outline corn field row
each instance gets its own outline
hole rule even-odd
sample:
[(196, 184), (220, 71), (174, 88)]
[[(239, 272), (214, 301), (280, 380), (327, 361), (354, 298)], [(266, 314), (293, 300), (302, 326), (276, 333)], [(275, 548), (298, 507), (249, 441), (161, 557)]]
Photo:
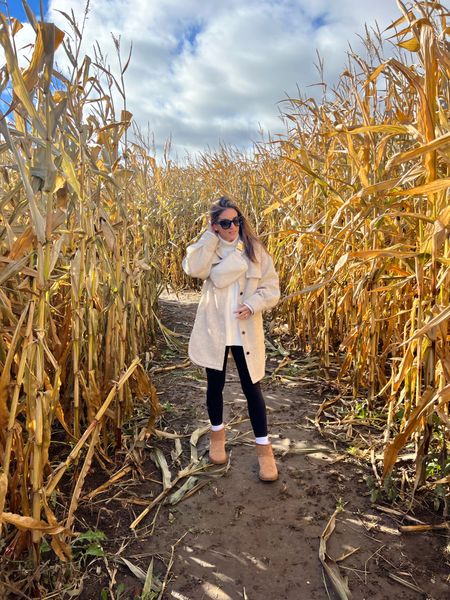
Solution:
[[(324, 366), (339, 360), (341, 377), (351, 381), (354, 397), (366, 394), (368, 410), (384, 414), (384, 473), (389, 476), (402, 449), (413, 442), (416, 453), (415, 488), (426, 483), (426, 468), (431, 449), (439, 454), (438, 485), (450, 482), (448, 452), (450, 384), (449, 319), (450, 262), (449, 153), (450, 60), (447, 10), (437, 2), (419, 2), (410, 11), (399, 2), (402, 13), (386, 34), (399, 48), (394, 58), (384, 59), (380, 33), (366, 35), (367, 58), (352, 54), (336, 88), (319, 100), (294, 98), (284, 106), (285, 133), (255, 146), (252, 157), (226, 147), (179, 165), (167, 157), (158, 163), (138, 133), (129, 141), (132, 116), (128, 109), (124, 83), (126, 68), (117, 42), (120, 77), (111, 75), (98, 50), (92, 58), (80, 55), (81, 35), (75, 26), (70, 36), (28, 14), (37, 36), (29, 67), (19, 68), (14, 39), (21, 24), (1, 16), (0, 40), (6, 59), (1, 86), (8, 103), (1, 120), (0, 339), (0, 515), (10, 551), (31, 543), (37, 559), (42, 534), (51, 535), (53, 549), (62, 560), (70, 556), (68, 537), (85, 477), (95, 453), (107, 461), (112, 431), (119, 446), (122, 425), (132, 412), (134, 399), (148, 404), (150, 420), (158, 413), (156, 393), (141, 363), (158, 327), (155, 304), (165, 281), (180, 289), (188, 284), (180, 267), (185, 248), (205, 224), (205, 211), (211, 199), (224, 193), (238, 198), (274, 257), (284, 295), (275, 315), (304, 350), (319, 353)], [(54, 514), (50, 500), (70, 465), (82, 459), (75, 491), (63, 517)], [(63, 462), (55, 463), (51, 437), (57, 424), (64, 429), (68, 450)], [(69, 75), (55, 71), (54, 53), (66, 53), (73, 68)], [(123, 103), (118, 110), (112, 98), (117, 92)]]

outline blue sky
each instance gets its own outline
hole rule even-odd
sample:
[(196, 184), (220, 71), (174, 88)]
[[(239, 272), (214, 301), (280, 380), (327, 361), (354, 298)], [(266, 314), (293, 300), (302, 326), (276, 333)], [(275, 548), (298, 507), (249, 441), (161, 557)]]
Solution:
[[(9, 11), (12, 16), (23, 22), (26, 18), (25, 13), (22, 2), (18, 0), (8, 0)], [(39, 0), (28, 0), (28, 4), (39, 19), (40, 16), (40, 4)], [(43, 0), (42, 3), (44, 12), (47, 12), (48, 8), (48, 0)], [(2, 5), (2, 11), (4, 11), (4, 7)]]
[[(98, 42), (112, 70), (117, 71), (117, 58), (112, 35), (120, 36), (123, 61), (127, 56), (132, 41), (133, 47), (131, 62), (126, 74), (127, 104), (141, 130), (153, 132), (156, 146), (160, 149), (170, 137), (175, 150), (181, 158), (186, 152), (196, 153), (207, 148), (216, 149), (221, 142), (245, 150), (260, 138), (260, 131), (274, 135), (285, 130), (279, 115), (280, 102), (288, 97), (313, 96), (320, 99), (323, 90), (316, 67), (318, 51), (324, 62), (325, 81), (332, 87), (346, 67), (349, 42), (354, 51), (364, 53), (358, 34), (364, 35), (364, 23), (384, 29), (401, 15), (394, 0), (91, 0), (84, 31), (83, 52), (94, 58), (93, 45)], [(48, 0), (44, 4), (48, 20), (55, 22), (61, 29), (68, 31), (67, 22), (58, 10), (75, 14), (80, 25), (83, 20), (85, 0)], [(55, 58), (59, 69), (70, 67), (61, 46)], [(22, 35), (22, 48), (34, 38), (31, 28), (27, 25), (18, 35)], [(9, 3), (12, 14), (20, 19), (23, 12), (20, 1), (15, 0)], [(29, 0), (35, 12), (39, 15), (39, 1)]]

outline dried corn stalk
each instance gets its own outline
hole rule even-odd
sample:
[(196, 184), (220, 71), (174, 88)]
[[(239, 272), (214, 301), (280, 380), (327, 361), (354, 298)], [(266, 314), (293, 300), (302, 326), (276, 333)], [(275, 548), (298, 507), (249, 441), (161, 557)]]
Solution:
[[(130, 186), (139, 178), (126, 137), (132, 115), (127, 111), (125, 89), (121, 88), (126, 103), (118, 114), (112, 98), (111, 77), (98, 57), (79, 59), (80, 34), (74, 29), (75, 47), (65, 43), (63, 32), (50, 23), (36, 22), (28, 8), (36, 39), (30, 65), (21, 71), (13, 38), (19, 27), (0, 13), (0, 41), (6, 57), (2, 93), (11, 97), (10, 107), (0, 121), (1, 152), (0, 303), (0, 483), (0, 523), (10, 531), (10, 524), (18, 528), (16, 536), (10, 539), (9, 550), (19, 552), (30, 538), (37, 560), (42, 533), (51, 534), (53, 549), (62, 560), (71, 555), (65, 537), (71, 527), (84, 479), (96, 449), (105, 453), (112, 444), (111, 431), (120, 445), (122, 423), (130, 416), (134, 399), (146, 401), (153, 420), (159, 408), (153, 383), (138, 362), (154, 335), (154, 307), (159, 291), (159, 272), (152, 263), (155, 246), (151, 230), (141, 221), (147, 205), (146, 193), (130, 194)], [(69, 465), (86, 451), (85, 444), (90, 444), (66, 518), (59, 524), (47, 501)], [(72, 451), (58, 457), (52, 445), (53, 432), (58, 428), (65, 430), (67, 444), (76, 443)], [(57, 73), (54, 67), (54, 54), (65, 50), (73, 66), (72, 73)], [(118, 86), (123, 85), (124, 66)], [(55, 468), (55, 458), (62, 463)]]

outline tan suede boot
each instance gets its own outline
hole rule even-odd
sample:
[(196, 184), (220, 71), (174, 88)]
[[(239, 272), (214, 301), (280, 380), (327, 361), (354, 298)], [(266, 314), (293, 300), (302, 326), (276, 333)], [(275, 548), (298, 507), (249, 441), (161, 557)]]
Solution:
[(259, 472), (259, 478), (263, 481), (274, 481), (278, 479), (278, 472), (273, 453), (272, 446), (271, 444), (256, 444), (256, 450), (260, 469)]
[(209, 457), (210, 461), (214, 464), (223, 464), (227, 462), (227, 455), (225, 451), (225, 429), (222, 429), (218, 431), (210, 431), (209, 452)]

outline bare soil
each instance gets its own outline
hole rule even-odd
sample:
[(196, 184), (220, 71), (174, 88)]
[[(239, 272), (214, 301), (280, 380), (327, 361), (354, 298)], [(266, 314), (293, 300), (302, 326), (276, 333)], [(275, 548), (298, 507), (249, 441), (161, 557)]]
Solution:
[[(357, 460), (341, 445), (322, 437), (314, 424), (315, 413), (322, 402), (336, 393), (336, 385), (321, 378), (310, 357), (304, 357), (305, 369), (294, 388), (278, 384), (271, 375), (283, 357), (270, 351), (263, 388), (268, 409), (270, 434), (280, 472), (279, 481), (265, 484), (258, 479), (257, 462), (245, 402), (234, 365), (230, 356), (225, 391), (225, 404), (230, 467), (222, 476), (207, 480), (203, 488), (175, 505), (157, 505), (132, 532), (129, 524), (161, 491), (161, 473), (149, 455), (159, 447), (166, 457), (173, 476), (190, 461), (189, 435), (198, 428), (208, 424), (204, 399), (206, 386), (203, 370), (192, 365), (154, 373), (154, 380), (165, 411), (157, 422), (157, 429), (182, 434), (182, 457), (171, 459), (175, 441), (152, 436), (144, 442), (136, 441), (146, 417), (144, 413), (130, 425), (124, 456), (117, 456), (117, 472), (125, 456), (133, 469), (108, 491), (80, 504), (78, 529), (102, 530), (108, 538), (101, 544), (107, 555), (102, 558), (85, 557), (85, 571), (80, 576), (81, 597), (87, 600), (104, 598), (140, 599), (144, 582), (132, 568), (139, 567), (145, 574), (152, 559), (154, 576), (160, 591), (148, 597), (166, 600), (322, 600), (338, 598), (323, 570), (319, 558), (320, 538), (337, 506), (342, 507), (327, 546), (328, 555), (338, 561), (342, 576), (347, 577), (352, 600), (412, 600), (416, 598), (442, 600), (450, 598), (448, 540), (444, 532), (401, 534), (397, 526), (411, 523), (401, 516), (384, 514), (377, 506), (390, 506), (380, 498), (377, 505), (371, 504), (371, 465)], [(195, 314), (198, 296), (191, 292), (180, 297), (168, 296), (161, 300), (161, 322), (182, 336), (180, 353), (163, 346), (153, 360), (162, 368), (186, 363), (186, 344)], [(443, 518), (417, 505), (414, 516), (428, 523), (440, 522)], [(86, 493), (108, 478), (96, 467), (86, 485)], [(205, 435), (198, 442), (199, 456), (207, 452), (207, 440)]]
[[(357, 548), (351, 556), (340, 563), (341, 573), (346, 576), (354, 600), (372, 599), (376, 600), (425, 598), (441, 600), (450, 598), (449, 565), (445, 558), (446, 536), (433, 533), (406, 535), (398, 532), (400, 520), (382, 513), (371, 505), (368, 484), (372, 470), (323, 438), (313, 423), (316, 411), (325, 398), (337, 392), (319, 377), (314, 384), (311, 373), (302, 386), (291, 388), (264, 380), (263, 388), (268, 408), (270, 436), (277, 455), (280, 477), (276, 483), (263, 483), (257, 477), (258, 468), (249, 420), (232, 426), (226, 434), (231, 441), (244, 432), (243, 443), (230, 446), (231, 467), (228, 473), (178, 505), (172, 522), (163, 522), (155, 535), (168, 546), (188, 532), (176, 548), (174, 562), (164, 598), (181, 600), (276, 599), (296, 600), (323, 599), (328, 597), (337, 598), (323, 574), (318, 554), (320, 537), (337, 505), (344, 505), (344, 511), (338, 514), (336, 528), (330, 539), (328, 552), (335, 560)], [(204, 404), (205, 382), (191, 379), (193, 373), (199, 378), (203, 376), (201, 370), (190, 367), (181, 373), (166, 374), (156, 382), (163, 402), (168, 400), (177, 407), (172, 427), (177, 430), (191, 430), (208, 422)], [(197, 303), (186, 297), (167, 299), (161, 303), (165, 323), (174, 330), (188, 335), (195, 315)], [(245, 402), (233, 362), (230, 358), (225, 391), (225, 423), (247, 416)], [(421, 594), (393, 580), (391, 574), (424, 590)], [(268, 361), (268, 373), (273, 372), (282, 357), (272, 355)], [(422, 514), (421, 519), (436, 520), (436, 514)], [(329, 452), (317, 452), (319, 447)]]

